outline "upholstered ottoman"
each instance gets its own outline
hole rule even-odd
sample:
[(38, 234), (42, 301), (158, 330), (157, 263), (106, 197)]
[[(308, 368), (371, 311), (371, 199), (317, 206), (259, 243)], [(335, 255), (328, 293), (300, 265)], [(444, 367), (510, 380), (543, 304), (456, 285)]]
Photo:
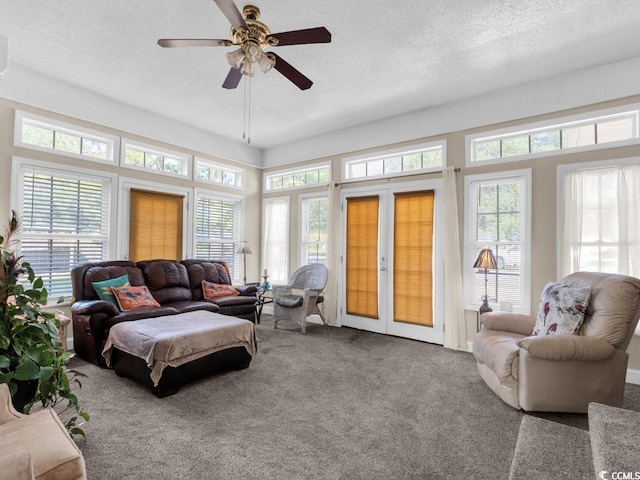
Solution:
[(251, 321), (235, 317), (207, 311), (194, 311), (185, 313), (120, 323), (111, 327), (108, 338), (102, 353), (108, 366), (112, 367), (118, 375), (132, 378), (151, 388), (156, 396), (163, 397), (176, 393), (181, 385), (214, 372), (233, 369), (240, 370), (248, 367), (257, 350), (254, 325)]

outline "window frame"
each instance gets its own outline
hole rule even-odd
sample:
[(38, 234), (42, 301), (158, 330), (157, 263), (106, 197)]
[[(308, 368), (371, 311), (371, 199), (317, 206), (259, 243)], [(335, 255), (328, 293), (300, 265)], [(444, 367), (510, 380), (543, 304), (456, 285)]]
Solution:
[[(101, 179), (109, 193), (108, 205), (104, 208), (108, 209), (104, 237), (106, 244), (104, 251), (105, 258), (102, 260), (108, 260), (115, 257), (116, 247), (116, 212), (118, 192), (118, 175), (105, 172), (97, 172), (93, 170), (26, 158), (15, 155), (12, 159), (12, 185), (10, 202), (12, 210), (17, 211), (21, 216), (24, 204), (24, 190), (23, 177), (25, 169), (31, 169), (40, 170), (52, 175), (70, 176), (76, 178), (83, 178), (89, 180)], [(48, 305), (56, 304), (57, 297), (49, 296)], [(64, 295), (65, 302), (69, 302), (72, 296), (72, 290), (68, 295)]]
[[(308, 258), (308, 246), (310, 242), (308, 235), (309, 215), (308, 202), (311, 200), (318, 200), (322, 199), (326, 200), (328, 209), (329, 197), (328, 193), (307, 193), (299, 196), (299, 221), (300, 229), (299, 233), (300, 237), (299, 265), (306, 265)], [(329, 213), (328, 211), (327, 222), (327, 233), (329, 230)], [(326, 243), (328, 253), (329, 243), (329, 238), (328, 237)], [(324, 265), (327, 265), (328, 260), (326, 257)], [(321, 242), (313, 242), (317, 244)]]
[[(193, 181), (206, 183), (212, 185), (233, 188), (239, 190), (244, 190), (245, 188), (244, 182), (245, 178), (245, 170), (241, 168), (226, 165), (198, 156), (194, 156), (193, 161), (193, 172), (192, 177)], [(236, 177), (236, 182), (233, 184), (224, 183), (209, 179), (197, 178), (198, 167), (201, 163), (218, 170), (233, 172)]]
[[(526, 123), (504, 128), (479, 132), (465, 136), (465, 166), (473, 167), (511, 162), (597, 150), (640, 144), (640, 103), (621, 106), (592, 111), (574, 115), (558, 117), (552, 119), (530, 123)], [(633, 138), (629, 139), (574, 147), (559, 148), (554, 150), (481, 160), (475, 160), (474, 145), (478, 141), (501, 140), (513, 137), (545, 132), (551, 130), (561, 130), (567, 128), (594, 125), (625, 116), (633, 116)]]
[[(521, 193), (522, 205), (521, 209), (520, 256), (520, 307), (512, 309), (519, 313), (530, 314), (531, 304), (531, 229), (532, 207), (532, 169), (521, 169), (500, 172), (470, 175), (465, 176), (465, 218), (464, 241), (464, 266), (463, 271), (465, 306), (466, 310), (477, 310), (482, 303), (473, 299), (475, 271), (471, 266), (475, 263), (477, 242), (475, 236), (477, 221), (477, 187), (480, 185), (512, 179), (521, 181), (523, 189)], [(493, 309), (497, 309), (500, 304), (490, 303)], [(475, 192), (471, 191), (475, 186)]]
[[(121, 142), (119, 166), (123, 168), (155, 174), (163, 175), (175, 178), (192, 179), (192, 175), (191, 171), (193, 162), (193, 156), (188, 154), (140, 142), (122, 137)], [(127, 164), (126, 159), (127, 147), (146, 153), (158, 155), (164, 158), (169, 157), (175, 158), (183, 160), (183, 164), (182, 173), (178, 174), (163, 170), (159, 170)]]
[[(332, 180), (332, 166), (331, 162), (323, 162), (296, 168), (267, 172), (263, 173), (263, 186), (264, 192), (272, 193), (321, 187), (330, 184)], [(326, 168), (328, 173), (328, 182), (320, 182), (306, 185), (302, 185), (283, 188), (269, 188), (270, 184), (269, 180), (273, 178), (288, 175), (292, 175), (321, 170)]]
[[(120, 137), (70, 123), (16, 109), (15, 114), (14, 139), (14, 146), (22, 148), (60, 155), (95, 162), (112, 165), (116, 164), (119, 157), (119, 153)], [(106, 143), (108, 150), (106, 159), (66, 151), (27, 143), (22, 140), (25, 121), (40, 125), (44, 128), (57, 132)]]
[(285, 264), (285, 272), (286, 278), (282, 279), (275, 278), (270, 273), (269, 278), (269, 282), (273, 285), (274, 281), (285, 284), (288, 282), (290, 275), (291, 254), (290, 250), (291, 244), (291, 201), (290, 196), (279, 196), (275, 197), (267, 197), (262, 199), (262, 224), (261, 247), (261, 271), (268, 270), (266, 255), (268, 251), (266, 241), (266, 212), (268, 203), (273, 203), (282, 202), (286, 203), (287, 209), (287, 217), (286, 221), (287, 225), (287, 231), (285, 237), (285, 247), (284, 249), (286, 253)]
[[(372, 153), (343, 157), (342, 159), (341, 178), (343, 182), (358, 182), (386, 178), (390, 178), (437, 172), (442, 171), (447, 165), (447, 140), (443, 139), (409, 146), (397, 147), (383, 150)], [(421, 153), (438, 148), (442, 150), (442, 164), (441, 166), (416, 169), (386, 174), (357, 177), (351, 177), (347, 175), (347, 169), (350, 164), (364, 162), (368, 161), (383, 160), (387, 158), (398, 156), (406, 156), (414, 154)]]
[(224, 202), (233, 202), (238, 204), (238, 208), (237, 217), (233, 217), (237, 227), (236, 232), (238, 237), (233, 239), (234, 249), (234, 261), (231, 276), (233, 282), (241, 283), (243, 278), (242, 259), (242, 255), (237, 253), (238, 248), (244, 237), (244, 219), (245, 209), (243, 196), (230, 194), (222, 194), (217, 191), (196, 188), (194, 192), (194, 205), (192, 217), (193, 224), (192, 229), (192, 234), (193, 238), (192, 245), (192, 253), (191, 258), (197, 258), (197, 245), (198, 241), (197, 230), (197, 203), (200, 198), (203, 197), (213, 200)]

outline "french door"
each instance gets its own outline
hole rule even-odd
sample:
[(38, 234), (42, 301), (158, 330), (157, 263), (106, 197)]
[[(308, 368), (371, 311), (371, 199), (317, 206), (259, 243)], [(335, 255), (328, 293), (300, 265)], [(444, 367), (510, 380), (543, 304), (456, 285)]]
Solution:
[(440, 248), (440, 229), (436, 228), (440, 210), (439, 194), (441, 181), (406, 184), (387, 188), (345, 190), (342, 195), (343, 215), (343, 236), (340, 314), (342, 325), (382, 333), (442, 344), (443, 332), (441, 309), (441, 295), (442, 262)]

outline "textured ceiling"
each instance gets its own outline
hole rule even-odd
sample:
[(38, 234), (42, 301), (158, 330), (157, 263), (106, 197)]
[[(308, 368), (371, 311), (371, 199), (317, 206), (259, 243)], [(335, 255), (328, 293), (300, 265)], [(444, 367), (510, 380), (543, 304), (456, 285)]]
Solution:
[[(274, 32), (324, 26), (332, 32), (333, 43), (278, 47), (277, 53), (315, 82), (311, 90), (301, 91), (275, 70), (266, 74), (258, 73), (251, 83), (251, 142), (254, 147), (265, 148), (348, 127), (571, 71), (640, 56), (640, 0), (445, 0), (359, 1), (327, 0), (308, 2), (289, 0), (254, 1), (262, 11), (261, 19)], [(212, 0), (137, 0), (133, 1), (77, 0), (0, 0), (0, 31), (10, 39), (10, 62), (132, 105), (242, 142), (244, 87), (229, 91), (220, 87), (229, 69), (224, 55), (230, 48), (199, 48), (165, 49), (156, 46), (159, 38), (229, 38), (229, 23)]]

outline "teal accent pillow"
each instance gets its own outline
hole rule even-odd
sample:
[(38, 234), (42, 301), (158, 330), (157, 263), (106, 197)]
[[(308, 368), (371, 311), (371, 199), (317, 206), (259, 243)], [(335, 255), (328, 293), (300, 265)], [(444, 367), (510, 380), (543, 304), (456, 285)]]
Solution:
[(125, 287), (130, 286), (129, 279), (127, 273), (125, 275), (118, 277), (98, 282), (91, 282), (94, 288), (100, 299), (110, 302), (118, 306), (116, 298), (111, 289), (113, 287)]

